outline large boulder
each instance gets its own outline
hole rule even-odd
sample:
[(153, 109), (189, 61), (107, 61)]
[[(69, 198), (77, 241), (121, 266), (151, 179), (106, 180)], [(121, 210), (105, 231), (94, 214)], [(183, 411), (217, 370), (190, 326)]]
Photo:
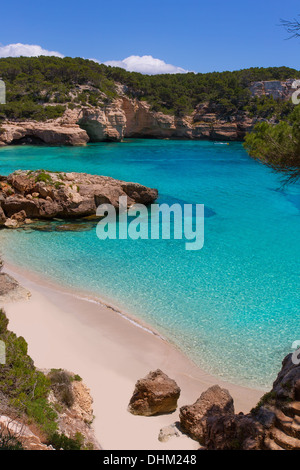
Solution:
[(136, 384), (134, 392), (129, 404), (129, 411), (135, 415), (150, 416), (154, 415), (170, 413), (176, 410), (178, 401), (180, 394), (180, 389), (175, 381), (171, 379), (159, 369), (157, 371), (151, 372), (144, 378), (138, 381)]
[(207, 421), (210, 416), (218, 417), (224, 415), (234, 415), (234, 408), (233, 399), (227, 390), (221, 388), (217, 385), (211, 387), (206, 391), (202, 393), (200, 397), (193, 405), (185, 406), (180, 409), (180, 423), (182, 428), (188, 435), (202, 444), (205, 442), (205, 435), (207, 431)]

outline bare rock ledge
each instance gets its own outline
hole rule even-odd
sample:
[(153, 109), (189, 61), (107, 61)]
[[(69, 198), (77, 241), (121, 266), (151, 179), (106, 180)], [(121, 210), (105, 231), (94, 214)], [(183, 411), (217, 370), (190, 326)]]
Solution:
[(158, 196), (158, 191), (136, 183), (120, 181), (109, 177), (82, 173), (51, 172), (42, 170), (36, 171), (17, 171), (7, 177), (0, 176), (0, 225), (10, 228), (15, 228), (25, 223), (30, 223), (30, 219), (78, 218), (96, 215), (97, 207), (101, 204), (111, 204), (118, 210), (120, 196), (127, 196), (128, 207), (136, 203), (148, 205), (154, 202)]

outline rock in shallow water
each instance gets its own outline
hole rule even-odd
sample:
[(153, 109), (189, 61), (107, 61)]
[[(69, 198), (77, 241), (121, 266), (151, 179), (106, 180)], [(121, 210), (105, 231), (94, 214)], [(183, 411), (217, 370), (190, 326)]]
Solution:
[(126, 182), (103, 176), (78, 173), (51, 172), (43, 170), (36, 171), (18, 171), (6, 177), (2, 177), (0, 188), (0, 225), (5, 223), (6, 218), (11, 218), (19, 214), (19, 219), (29, 218), (36, 219), (79, 218), (96, 215), (97, 206), (104, 203), (111, 204), (118, 210), (120, 197), (127, 197), (128, 208), (136, 203), (148, 205), (154, 202), (157, 198), (158, 194), (157, 190), (136, 183)]
[(78, 232), (89, 231), (93, 229), (94, 225), (90, 223), (83, 224), (77, 223), (79, 224), (64, 224), (56, 226), (55, 230), (59, 232)]

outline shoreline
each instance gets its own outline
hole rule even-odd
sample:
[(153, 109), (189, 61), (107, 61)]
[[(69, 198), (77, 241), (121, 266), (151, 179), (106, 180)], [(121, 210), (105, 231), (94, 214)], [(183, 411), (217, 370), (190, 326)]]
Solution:
[[(178, 348), (150, 327), (116, 308), (103, 302), (79, 296), (73, 292), (40, 279), (35, 273), (24, 271), (6, 262), (3, 271), (14, 276), (33, 295), (28, 300), (6, 303), (4, 307), (10, 322), (10, 327), (15, 333), (24, 337), (28, 344), (29, 353), (38, 368), (63, 368), (79, 374), (90, 389), (94, 402), (94, 426), (96, 437), (103, 449), (112, 450), (183, 450), (199, 448), (199, 444), (186, 436), (172, 438), (166, 443), (159, 442), (157, 438), (161, 428), (178, 421), (179, 408), (184, 405), (194, 403), (201, 393), (211, 386), (217, 384), (229, 390), (234, 399), (236, 412), (242, 411), (246, 413), (258, 402), (264, 391), (232, 384), (211, 375), (200, 369)], [(132, 395), (136, 381), (157, 368), (161, 369), (177, 382), (182, 391), (177, 410), (173, 414), (153, 417), (132, 416), (126, 409)]]

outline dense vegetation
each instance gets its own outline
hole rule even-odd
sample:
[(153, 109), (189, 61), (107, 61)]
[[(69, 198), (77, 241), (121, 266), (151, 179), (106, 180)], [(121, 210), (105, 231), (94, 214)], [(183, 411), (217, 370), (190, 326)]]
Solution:
[(281, 120), (278, 124), (274, 125), (264, 122), (260, 123), (255, 126), (254, 131), (246, 136), (245, 143), (245, 147), (251, 156), (259, 160), (277, 172), (280, 172), (283, 176), (285, 183), (294, 182), (300, 178), (300, 108), (298, 104), (293, 110), (289, 116), (287, 116), (285, 120)]
[[(53, 369), (47, 376), (36, 369), (32, 360), (27, 352), (27, 343), (23, 337), (19, 337), (8, 329), (8, 320), (4, 311), (0, 308), (0, 340), (5, 343), (6, 355), (6, 364), (0, 364), (0, 413), (8, 409), (10, 415), (24, 416), (29, 424), (34, 423), (39, 426), (48, 443), (58, 449), (62, 448), (66, 450), (73, 449), (80, 450), (83, 446), (84, 439), (80, 433), (76, 433), (74, 439), (69, 438), (62, 434), (58, 433), (58, 413), (64, 411), (64, 407), (73, 406), (74, 398), (70, 383), (74, 380), (82, 380), (78, 375), (72, 376), (65, 371)], [(17, 450), (23, 447), (16, 437), (9, 433), (5, 433), (0, 429), (0, 450), (6, 449)], [(55, 405), (49, 404), (48, 397), (51, 390), (58, 400)]]
[[(277, 122), (273, 123), (263, 122), (257, 124), (252, 133), (247, 135), (244, 146), (250, 155), (268, 166), (283, 176), (283, 183), (286, 184), (299, 181), (300, 177), (300, 111), (299, 104), (295, 109), (295, 105), (290, 113), (286, 106), (293, 106), (290, 104), (285, 106), (285, 110), (277, 115)], [(282, 24), (290, 35), (290, 38), (296, 37), (300, 37), (300, 23), (298, 19), (291, 20), (293, 21), (281, 20)]]
[[(40, 120), (53, 119), (63, 115), (66, 103), (73, 106), (83, 104), (97, 104), (104, 94), (109, 98), (116, 96), (114, 83), (105, 76), (105, 67), (89, 60), (79, 59), (49, 57), (29, 58), (22, 57), (20, 58), (8, 58), (0, 59), (0, 77), (5, 81), (7, 89), (7, 104), (0, 106), (0, 118), (17, 119), (31, 119)], [(86, 91), (81, 87), (88, 84), (93, 90)]]
[[(209, 102), (211, 108), (215, 108), (220, 113), (234, 113), (245, 110), (253, 104), (257, 103), (257, 100), (252, 100), (249, 88), (252, 81), (273, 80), (283, 80), (300, 76), (300, 72), (286, 67), (272, 68), (253, 68), (232, 72), (218, 72), (203, 74), (196, 74), (192, 73), (182, 74), (149, 76), (136, 73), (129, 73), (122, 69), (109, 67), (106, 72), (107, 76), (112, 79), (128, 86), (129, 93), (152, 104), (154, 110), (180, 115), (189, 113), (200, 103)], [(264, 104), (265, 110), (269, 105), (269, 112), (273, 113), (274, 102), (266, 100)]]
[(220, 114), (236, 113), (245, 110), (263, 116), (285, 113), (289, 111), (283, 104), (267, 98), (261, 100), (252, 98), (249, 89), (250, 82), (262, 80), (284, 80), (290, 78), (300, 78), (300, 72), (286, 67), (272, 68), (254, 68), (231, 72), (218, 72), (203, 74), (197, 73), (156, 75), (152, 76), (133, 72), (128, 72), (121, 68), (110, 67), (80, 58), (35, 57), (29, 58), (0, 58), (0, 76), (7, 84), (7, 104), (0, 106), (0, 118), (44, 120), (61, 116), (67, 106), (72, 107), (82, 105), (104, 105), (117, 95), (116, 82), (125, 85), (128, 95), (150, 102), (153, 110), (180, 116), (192, 112), (198, 104), (206, 102)]

